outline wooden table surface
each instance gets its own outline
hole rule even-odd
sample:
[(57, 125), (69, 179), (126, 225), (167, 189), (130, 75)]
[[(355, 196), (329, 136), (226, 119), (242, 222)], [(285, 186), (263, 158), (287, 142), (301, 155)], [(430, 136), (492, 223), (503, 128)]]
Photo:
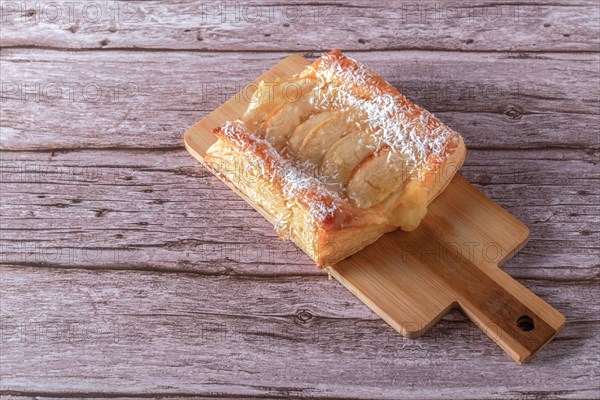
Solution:
[[(219, 2), (183, 1), (17, 2), (1, 1), (1, 204), (0, 391), (6, 399), (56, 397), (215, 398), (485, 399), (600, 398), (599, 197), (600, 12), (598, 1), (468, 1), (457, 3), (398, 1), (301, 2), (261, 5), (243, 0)], [(420, 340), (403, 338), (335, 281), (331, 281), (289, 242), (280, 241), (268, 223), (185, 152), (181, 138), (185, 130), (250, 81), (292, 52), (313, 58), (336, 47), (372, 67), (405, 94), (463, 134), (470, 153), (461, 174), (530, 227), (529, 245), (503, 267), (506, 271), (567, 316), (567, 327), (530, 364), (518, 366), (459, 312), (451, 312)]]

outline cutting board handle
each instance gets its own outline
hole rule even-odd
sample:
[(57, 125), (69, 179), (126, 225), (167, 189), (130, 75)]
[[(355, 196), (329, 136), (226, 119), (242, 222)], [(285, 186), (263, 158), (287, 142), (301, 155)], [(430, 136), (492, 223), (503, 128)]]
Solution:
[(496, 266), (485, 266), (481, 267), (469, 261), (463, 260), (460, 267), (447, 270), (444, 279), (455, 292), (458, 304), (465, 314), (514, 359), (520, 363), (527, 362), (563, 328), (566, 319), (563, 315)]

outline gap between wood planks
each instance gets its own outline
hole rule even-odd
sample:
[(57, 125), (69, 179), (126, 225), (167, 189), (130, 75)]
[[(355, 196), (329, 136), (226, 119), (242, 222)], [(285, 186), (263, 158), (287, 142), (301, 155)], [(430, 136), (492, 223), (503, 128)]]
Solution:
[[(280, 54), (284, 55), (295, 54), (299, 54), (307, 58), (315, 58), (326, 52), (332, 51), (332, 48), (314, 49), (285, 49), (263, 50), (234, 50), (212, 49), (205, 48), (197, 49), (188, 49), (166, 48), (157, 47), (151, 48), (129, 47), (109, 47), (103, 48), (91, 47), (75, 48), (32, 45), (2, 45), (0, 50), (41, 50), (48, 51), (67, 52), (71, 53), (76, 52), (138, 52), (142, 53), (161, 52), (192, 53), (221, 54)], [(353, 53), (419, 52), (454, 53), (493, 54), (507, 54), (511, 55), (516, 54), (522, 56), (518, 58), (527, 58), (527, 54), (534, 54), (538, 55), (549, 54), (590, 54), (597, 55), (599, 51), (593, 50), (533, 50), (529, 49), (525, 50), (482, 50), (454, 49), (431, 47), (393, 47), (369, 49), (339, 48), (342, 52)]]
[[(59, 264), (44, 262), (0, 262), (0, 268), (19, 270), (25, 268), (58, 272), (69, 271), (75, 272), (79, 271), (91, 272), (100, 274), (117, 272), (150, 273), (195, 277), (218, 278), (222, 277), (239, 280), (256, 281), (286, 279), (315, 279), (319, 282), (328, 275), (322, 270), (318, 270), (313, 266), (300, 265), (306, 268), (306, 273), (293, 272), (287, 273), (270, 272), (263, 274), (244, 272), (237, 273), (232, 269), (221, 272), (208, 272), (197, 269), (193, 270), (180, 268), (164, 268), (149, 266), (130, 266), (101, 264), (101, 266), (88, 266), (68, 264)], [(525, 274), (511, 273), (512, 278), (524, 283), (551, 284), (561, 285), (575, 283), (592, 291), (600, 282), (600, 266), (591, 270), (597, 270), (595, 276), (559, 278), (548, 276), (542, 277)], [(280, 265), (273, 262), (274, 266)], [(499, 268), (505, 269), (504, 266)]]
[[(185, 146), (159, 146), (149, 147), (129, 147), (119, 146), (113, 147), (109, 146), (87, 147), (55, 147), (27, 149), (12, 149), (0, 148), (0, 153), (51, 153), (51, 157), (57, 154), (64, 154), (74, 152), (102, 152), (106, 151), (132, 153), (139, 152), (164, 153), (185, 150)], [(581, 146), (575, 144), (571, 145), (548, 145), (514, 148), (516, 147), (503, 147), (469, 146), (469, 150), (490, 151), (518, 151), (526, 153), (533, 150), (544, 151), (548, 150), (557, 151), (572, 150), (577, 151), (581, 151), (588, 155), (594, 155), (600, 151), (600, 143), (598, 147), (586, 146)], [(552, 161), (552, 158), (547, 159)]]
[[(164, 399), (191, 398), (199, 400), (222, 399), (231, 399), (290, 400), (312, 399), (317, 400), (364, 400), (364, 397), (347, 397), (343, 396), (339, 397), (311, 395), (307, 397), (295, 395), (291, 396), (286, 394), (282, 394), (278, 396), (268, 395), (259, 395), (233, 394), (225, 392), (221, 394), (214, 394), (210, 393), (200, 394), (197, 392), (150, 392), (140, 393), (118, 392), (51, 392), (8, 390), (0, 391), (3, 396), (10, 396), (5, 398), (7, 400), (35, 400), (38, 398), (62, 398), (69, 399), (73, 398), (92, 399), (116, 399), (120, 398), (143, 399)], [(586, 396), (585, 399), (593, 399), (597, 394), (596, 389), (579, 389), (575, 390), (525, 390), (521, 391), (517, 390), (510, 391), (510, 396), (494, 397), (482, 396), (478, 397), (479, 400), (494, 399), (502, 398), (517, 399), (529, 398), (534, 399), (552, 398), (559, 394), (563, 395), (574, 394)], [(301, 388), (286, 388), (295, 392), (301, 391)], [(461, 397), (447, 397), (448, 399)]]

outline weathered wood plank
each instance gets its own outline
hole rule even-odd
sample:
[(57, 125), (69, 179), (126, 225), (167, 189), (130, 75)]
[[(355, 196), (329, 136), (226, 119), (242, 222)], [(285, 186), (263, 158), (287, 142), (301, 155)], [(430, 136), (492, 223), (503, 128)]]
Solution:
[[(7, 149), (105, 148), (109, 147), (148, 148), (181, 146), (183, 131), (282, 58), (285, 54), (213, 54), (141, 52), (134, 55), (119, 51), (73, 53), (52, 51), (1, 49), (2, 80), (1, 147)], [(412, 99), (438, 115), (442, 120), (463, 134), (469, 148), (528, 148), (553, 147), (598, 148), (597, 128), (599, 103), (597, 66), (600, 59), (597, 54), (516, 56), (509, 54), (472, 54), (467, 58), (457, 53), (412, 51), (351, 54), (366, 62)]]
[(2, 2), (2, 46), (34, 46), (79, 49), (97, 49), (114, 48), (177, 49), (211, 51), (271, 51), (275, 48), (296, 52), (333, 49), (361, 50), (436, 49), (466, 51), (598, 51), (598, 9), (595, 1), (557, 2), (535, 0), (524, 3), (499, 1), (451, 3), (429, 2), (417, 3), (411, 0), (364, 2), (356, 0), (337, 2), (296, 1), (283, 3), (259, 3), (248, 1), (225, 2), (179, 1), (165, 3), (141, 1), (115, 2), (82, 3), (56, 2)]
[[(2, 187), (2, 262), (69, 267), (174, 270), (186, 270), (207, 274), (293, 275), (322, 274), (314, 270), (311, 261), (290, 242), (280, 240), (269, 223), (182, 150), (132, 152), (104, 150), (98, 151), (3, 153), (0, 172)], [(593, 228), (600, 220), (598, 204), (597, 155), (575, 150), (516, 151), (500, 150), (471, 150), (462, 173), (489, 196), (525, 222), (531, 229), (531, 241), (518, 256), (507, 264), (506, 269), (517, 278), (537, 277), (544, 279), (585, 279), (598, 275), (598, 230)], [(474, 250), (484, 251), (484, 243)]]
[[(535, 0), (523, 4), (486, 1), (473, 6), (451, 4), (425, 3), (417, 9), (412, 1), (321, 3), (298, 2), (303, 18), (284, 22), (282, 11), (294, 12), (289, 5), (275, 5), (272, 21), (232, 20), (233, 14), (202, 16), (201, 2), (140, 2), (100, 3), (102, 19), (84, 18), (77, 3), (74, 20), (49, 21), (37, 2), (24, 2), (25, 12), (6, 13), (9, 2), (2, 2), (0, 134), (0, 168), (0, 263), (0, 393), (4, 398), (121, 397), (218, 398), (409, 398), (482, 399), (599, 398), (598, 281), (600, 273), (597, 226), (600, 222), (598, 168), (599, 55), (597, 2), (557, 3)], [(503, 268), (567, 316), (567, 327), (530, 366), (517, 367), (459, 312), (451, 313), (420, 341), (404, 340), (337, 283), (328, 281), (296, 247), (277, 238), (271, 226), (189, 157), (181, 148), (181, 135), (191, 124), (290, 52), (304, 52), (310, 57), (334, 47), (350, 50), (406, 94), (463, 133), (471, 150), (462, 174), (531, 227), (531, 242)], [(133, 23), (128, 7), (134, 7), (141, 21)], [(436, 17), (432, 7), (445, 7), (446, 14)], [(121, 13), (113, 21), (108, 6)]]
[[(415, 341), (402, 338), (361, 304), (340, 285), (323, 277), (256, 278), (203, 276), (183, 273), (171, 274), (124, 271), (93, 271), (3, 267), (1, 291), (3, 302), (1, 318), (3, 346), (1, 369), (3, 391), (62, 393), (64, 387), (76, 393), (173, 393), (225, 394), (246, 396), (356, 398), (492, 398), (521, 399), (554, 392), (575, 398), (593, 398), (597, 393), (599, 354), (596, 332), (600, 325), (596, 318), (600, 305), (594, 293), (597, 282), (574, 285), (570, 282), (526, 281), (526, 285), (570, 317), (570, 322), (562, 333), (527, 367), (515, 365), (459, 313), (452, 313), (421, 339)], [(473, 377), (478, 377), (477, 388), (472, 385)]]

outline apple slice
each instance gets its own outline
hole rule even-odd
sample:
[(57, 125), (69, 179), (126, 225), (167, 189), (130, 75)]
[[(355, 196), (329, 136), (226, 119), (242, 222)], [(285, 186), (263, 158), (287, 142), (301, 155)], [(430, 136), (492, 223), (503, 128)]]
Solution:
[(367, 157), (372, 154), (375, 148), (375, 142), (372, 134), (365, 129), (359, 129), (354, 132), (343, 137), (333, 144), (325, 155), (321, 164), (320, 171), (321, 175), (330, 177), (345, 187), (354, 169)]
[(340, 112), (329, 111), (325, 111), (317, 114), (314, 114), (307, 120), (298, 126), (296, 128), (292, 134), (289, 140), (288, 145), (288, 150), (291, 154), (295, 155), (297, 154), (302, 143), (305, 138), (311, 131), (324, 122), (328, 119), (335, 116)]
[(241, 119), (249, 125), (255, 128), (262, 135), (263, 126), (275, 109), (279, 107), (284, 103), (288, 101), (296, 101), (315, 88), (316, 82), (311, 80), (298, 78), (289, 81), (281, 82), (269, 82), (261, 81), (250, 99), (250, 104)]
[(408, 178), (411, 171), (411, 163), (407, 162), (406, 158), (391, 149), (387, 149), (376, 154), (371, 155), (361, 162), (354, 170), (347, 185), (347, 194), (352, 203), (359, 208), (369, 208), (378, 204), (385, 200), (394, 192), (401, 188)]
[(298, 157), (299, 159), (308, 161), (316, 165), (320, 165), (325, 155), (332, 145), (346, 135), (358, 130), (355, 113), (349, 112), (341, 115), (335, 115), (320, 124), (314, 129), (310, 131), (303, 141), (298, 151)]
[(287, 143), (289, 138), (292, 134), (297, 126), (306, 120), (314, 110), (312, 103), (314, 92), (307, 92), (298, 99), (294, 101), (285, 102), (276, 108), (265, 123), (265, 138), (278, 150), (282, 149)]

